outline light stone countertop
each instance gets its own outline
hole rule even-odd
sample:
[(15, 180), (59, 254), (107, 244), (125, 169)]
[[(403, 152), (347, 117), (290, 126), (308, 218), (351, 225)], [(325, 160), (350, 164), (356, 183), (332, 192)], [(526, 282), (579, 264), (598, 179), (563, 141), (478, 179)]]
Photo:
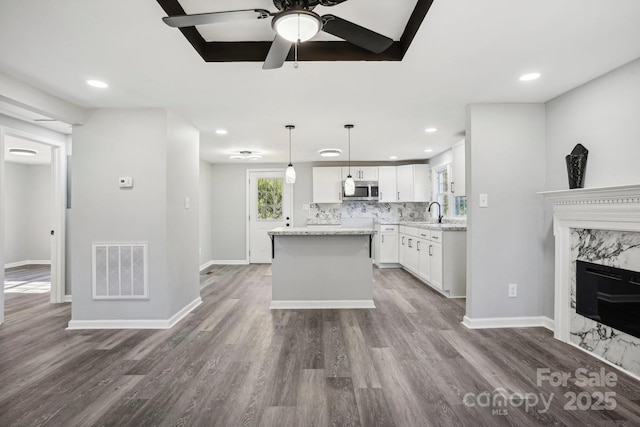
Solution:
[(377, 222), (377, 224), (384, 225), (402, 225), (416, 228), (433, 230), (448, 231), (466, 231), (467, 229), (466, 223), (441, 223), (413, 221), (400, 221), (398, 222)]
[(347, 228), (336, 226), (324, 226), (322, 227), (278, 227), (268, 231), (269, 236), (322, 236), (351, 235), (371, 235), (377, 232), (372, 228)]

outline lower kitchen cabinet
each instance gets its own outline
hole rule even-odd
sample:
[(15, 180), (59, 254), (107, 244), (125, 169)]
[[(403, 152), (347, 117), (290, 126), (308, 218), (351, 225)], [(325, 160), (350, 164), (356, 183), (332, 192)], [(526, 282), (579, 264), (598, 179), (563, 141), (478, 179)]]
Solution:
[(399, 262), (398, 255), (399, 251), (398, 236), (398, 225), (376, 224), (375, 251), (375, 262), (378, 267), (382, 268), (397, 267)]
[(399, 262), (405, 269), (430, 286), (449, 297), (464, 297), (466, 293), (466, 231), (448, 231), (432, 230), (402, 225), (399, 230)]

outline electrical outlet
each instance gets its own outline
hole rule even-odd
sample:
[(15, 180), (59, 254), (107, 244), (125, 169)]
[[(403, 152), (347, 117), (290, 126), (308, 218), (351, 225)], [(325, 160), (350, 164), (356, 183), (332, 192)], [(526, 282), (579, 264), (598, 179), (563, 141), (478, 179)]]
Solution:
[(511, 298), (513, 297), (517, 297), (517, 284), (509, 284), (508, 292), (508, 296)]

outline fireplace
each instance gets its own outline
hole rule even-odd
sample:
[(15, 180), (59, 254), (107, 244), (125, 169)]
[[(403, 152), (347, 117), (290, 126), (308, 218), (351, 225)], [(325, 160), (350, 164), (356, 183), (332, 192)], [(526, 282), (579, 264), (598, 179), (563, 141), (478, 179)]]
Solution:
[[(553, 205), (553, 230), (555, 244), (554, 336), (561, 341), (574, 345), (640, 379), (640, 337), (630, 332), (623, 332), (623, 323), (638, 332), (637, 318), (630, 322), (626, 320), (612, 320), (623, 310), (609, 308), (625, 303), (604, 301), (620, 301), (620, 296), (592, 283), (586, 293), (580, 292), (580, 310), (577, 306), (577, 273), (579, 261), (584, 261), (598, 265), (594, 269), (604, 266), (614, 266), (629, 271), (640, 272), (640, 184), (614, 187), (551, 191), (542, 193)], [(609, 327), (608, 321), (619, 323)], [(598, 291), (601, 297), (602, 305), (598, 299)], [(636, 304), (635, 313), (640, 313)], [(627, 301), (631, 297), (623, 296)]]
[(577, 260), (576, 265), (576, 312), (583, 316), (626, 333), (640, 339), (640, 272), (623, 269)]

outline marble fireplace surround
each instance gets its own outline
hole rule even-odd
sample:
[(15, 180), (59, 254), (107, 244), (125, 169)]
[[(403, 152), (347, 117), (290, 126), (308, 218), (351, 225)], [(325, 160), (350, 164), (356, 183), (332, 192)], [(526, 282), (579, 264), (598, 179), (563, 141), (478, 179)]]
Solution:
[[(555, 239), (555, 281), (554, 322), (554, 337), (559, 340), (571, 344), (570, 324), (571, 320), (571, 282), (574, 271), (572, 267), (572, 257), (571, 238), (572, 230), (581, 229), (603, 230), (627, 232), (640, 232), (640, 184), (614, 187), (564, 190), (545, 192), (540, 193), (553, 203), (553, 231)], [(593, 355), (600, 358), (598, 354)]]

